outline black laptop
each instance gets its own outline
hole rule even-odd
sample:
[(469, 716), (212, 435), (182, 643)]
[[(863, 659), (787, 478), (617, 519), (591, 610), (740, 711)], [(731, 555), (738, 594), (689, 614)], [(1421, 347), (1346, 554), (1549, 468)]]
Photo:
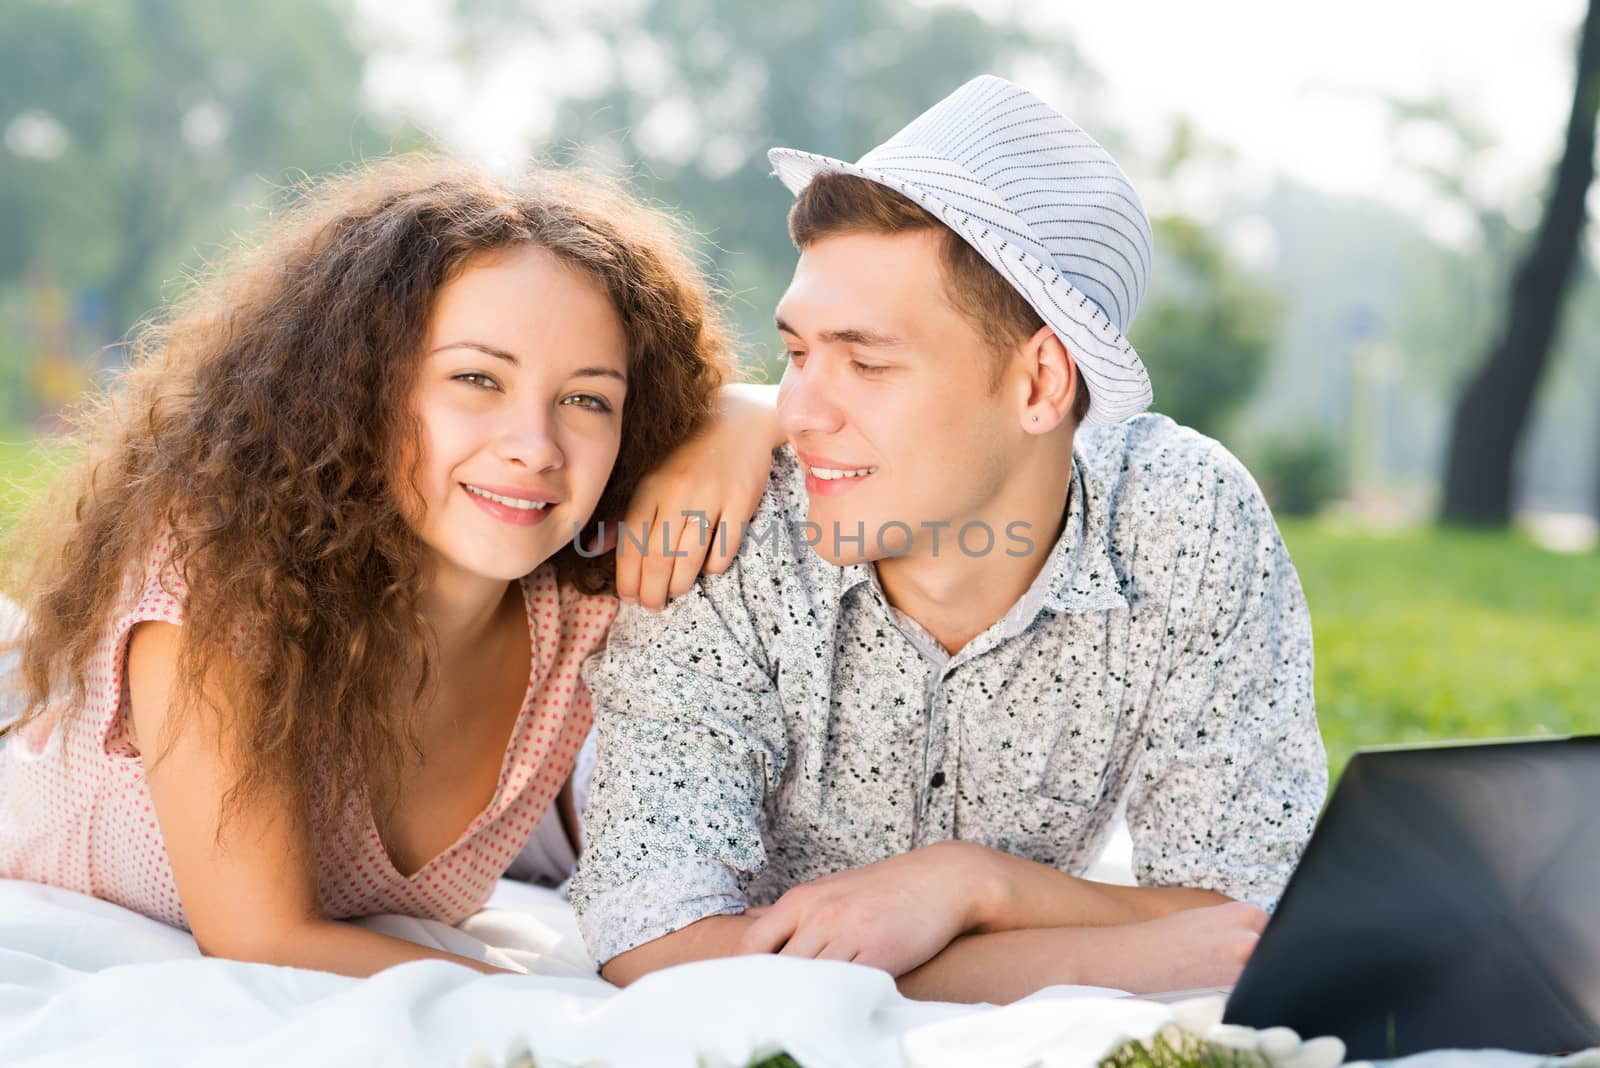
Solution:
[(1386, 1058), (1441, 1048), (1494, 1048), (1549, 1054), (1600, 1046), (1600, 735), (1488, 744), (1362, 751), (1350, 761), (1266, 930), (1227, 1002), (1225, 1021), (1259, 1027), (1290, 1026), (1306, 1037), (1335, 1034), (1345, 1041), (1350, 1059)]

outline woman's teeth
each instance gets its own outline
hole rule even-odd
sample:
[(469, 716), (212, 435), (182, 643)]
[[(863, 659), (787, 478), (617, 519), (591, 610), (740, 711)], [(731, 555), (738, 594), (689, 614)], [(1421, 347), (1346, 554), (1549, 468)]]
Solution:
[(832, 480), (846, 478), (855, 478), (864, 477), (877, 471), (876, 467), (848, 470), (829, 469), (818, 467), (811, 467), (811, 473), (820, 480)]
[(549, 502), (518, 499), (497, 494), (469, 485), (463, 484), (467, 492), (515, 509), (526, 510), (543, 510)]

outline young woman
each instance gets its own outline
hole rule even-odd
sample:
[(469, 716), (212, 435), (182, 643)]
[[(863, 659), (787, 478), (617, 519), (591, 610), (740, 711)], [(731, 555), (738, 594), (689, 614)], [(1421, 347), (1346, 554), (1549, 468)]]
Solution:
[[(479, 908), (564, 786), (591, 717), (578, 670), (613, 618), (611, 553), (597, 553), (597, 523), (691, 509), (743, 519), (753, 511), (778, 432), (757, 401), (696, 436), (729, 372), (727, 339), (680, 236), (664, 218), (598, 180), (547, 173), (507, 184), (438, 160), (408, 158), (373, 166), (323, 187), (141, 337), (121, 383), (82, 423), (86, 457), (63, 519), (35, 516), (22, 579), (27, 620), (16, 674), (25, 711), (0, 747), (0, 874), (87, 892), (192, 931), (204, 953), (363, 975), (410, 959), (451, 957), (338, 920), (396, 911), (456, 923)], [(648, 602), (684, 588), (685, 564), (634, 561), (629, 586)], [(670, 475), (638, 497), (645, 474), (676, 449)], [(705, 468), (732, 455), (734, 473), (709, 481)], [(672, 524), (679, 552), (706, 548)]]

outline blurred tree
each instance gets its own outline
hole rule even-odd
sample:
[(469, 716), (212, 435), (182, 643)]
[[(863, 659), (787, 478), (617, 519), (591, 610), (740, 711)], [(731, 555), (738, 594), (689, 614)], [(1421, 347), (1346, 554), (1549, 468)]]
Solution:
[[(1279, 294), (1253, 278), (1229, 257), (1213, 230), (1179, 214), (1165, 214), (1152, 220), (1156, 258), (1151, 289), (1129, 336), (1147, 367), (1155, 391), (1154, 409), (1215, 438), (1222, 436), (1228, 418), (1250, 398), (1261, 381), (1268, 352), (1276, 339), (1284, 308)], [(1228, 164), (1230, 155), (1224, 148), (1204, 141), (1188, 120), (1178, 120), (1153, 170), (1169, 188), (1181, 183), (1187, 170)]]
[(1586, 217), (1585, 199), (1594, 174), (1595, 128), (1600, 106), (1600, 11), (1592, 0), (1579, 35), (1573, 97), (1564, 155), (1557, 167), (1544, 216), (1533, 243), (1513, 276), (1502, 334), (1462, 394), (1456, 408), (1446, 467), (1442, 520), (1451, 523), (1504, 526), (1510, 519), (1512, 463), (1525, 429), (1535, 392), (1548, 360), (1564, 300), (1571, 281)]
[(0, 171), (0, 286), (15, 285), (25, 277), (73, 292), (76, 318), (96, 321), (100, 343), (119, 334), (159, 301), (161, 283), (197, 261), (197, 247), (214, 247), (249, 216), (242, 206), (267, 200), (289, 172), (315, 172), (389, 146), (360, 114), (361, 57), (350, 40), (348, 11), (332, 0), (278, 0), (270, 4), (219, 4), (203, 0), (0, 0), (0, 129), (4, 135)]
[(1284, 309), (1276, 293), (1253, 280), (1230, 261), (1213, 235), (1199, 224), (1177, 215), (1154, 220), (1158, 286), (1140, 312), (1129, 338), (1146, 365), (1155, 388), (1155, 409), (1210, 436), (1222, 435), (1227, 418), (1247, 401), (1259, 382)]
[[(639, 0), (629, 4), (594, 5), (584, 16), (609, 48), (612, 68), (600, 92), (566, 101), (552, 141), (585, 146), (581, 153), (640, 169), (654, 194), (711, 230), (712, 256), (735, 290), (737, 312), (747, 337), (770, 339), (772, 309), (788, 282), (795, 256), (784, 226), (791, 197), (766, 164), (766, 147), (789, 146), (854, 160), (963, 82), (981, 73), (1004, 73), (1025, 60), (1046, 61), (1053, 76), (1082, 87), (1092, 78), (1070, 43), (1015, 24), (989, 20), (966, 5), (883, 0), (831, 0), (771, 7), (734, 0)], [(476, 49), (504, 48), (520, 33), (543, 32), (557, 19), (539, 0), (456, 0), (456, 17)], [(1090, 122), (1069, 100), (1059, 100), (1071, 116)]]

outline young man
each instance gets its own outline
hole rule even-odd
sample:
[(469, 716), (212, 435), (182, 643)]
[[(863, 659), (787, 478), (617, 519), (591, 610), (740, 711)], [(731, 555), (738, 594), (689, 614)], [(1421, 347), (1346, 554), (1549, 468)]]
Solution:
[[(1143, 366), (1123, 335), (1145, 290), (1151, 255), (1149, 223), (1125, 175), (1097, 143), (1023, 88), (980, 77), (854, 165), (782, 149), (770, 157), (797, 198), (789, 223), (801, 257), (776, 319), (789, 356), (778, 407), (791, 444), (777, 455), (767, 496), (731, 569), (702, 581), (660, 617), (625, 609), (586, 675), (595, 703), (600, 761), (586, 814), (592, 839), (571, 891), (583, 934), (606, 977), (620, 983), (669, 964), (745, 951), (852, 960), (890, 970), (911, 997), (1006, 1001), (1059, 982), (1155, 991), (1232, 982), (1301, 851), (1326, 791), (1326, 763), (1313, 711), (1311, 634), (1304, 599), (1272, 519), (1252, 479), (1218, 443), (1141, 411), (1151, 398)], [(1139, 887), (1113, 887), (1078, 878), (1103, 847), (1120, 803), (1126, 803)]]

